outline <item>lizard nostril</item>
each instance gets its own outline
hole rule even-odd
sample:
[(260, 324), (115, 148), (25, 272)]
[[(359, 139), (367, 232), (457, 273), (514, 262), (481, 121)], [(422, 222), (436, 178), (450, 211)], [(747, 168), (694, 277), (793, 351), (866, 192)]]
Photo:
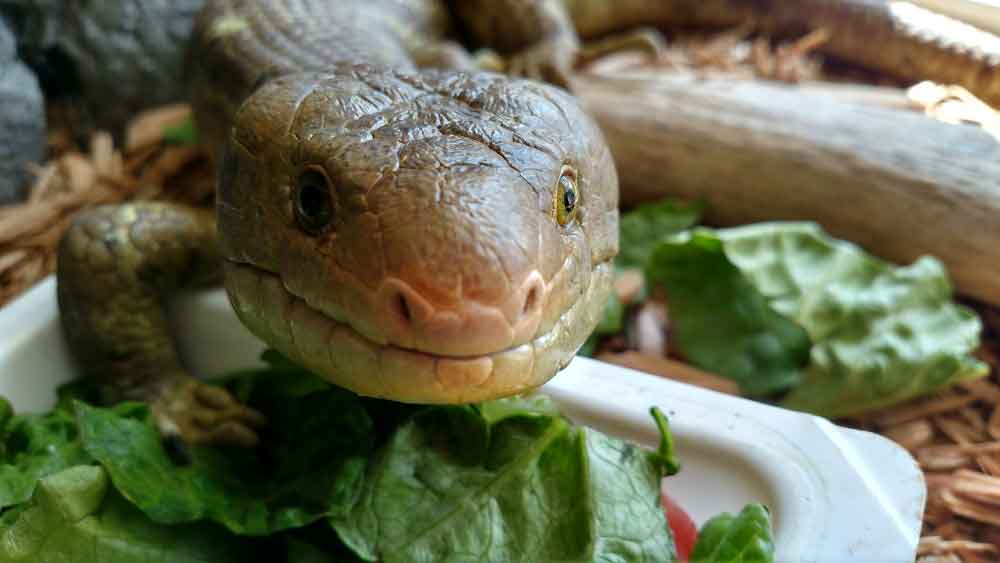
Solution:
[(537, 286), (532, 286), (529, 290), (526, 296), (522, 312), (523, 315), (527, 315), (531, 313), (534, 308), (535, 308), (539, 298), (539, 290)]
[(379, 315), (385, 319), (387, 329), (392, 337), (407, 346), (413, 345), (414, 339), (424, 338), (430, 326), (434, 325), (434, 320), (438, 315), (433, 304), (408, 284), (398, 279), (390, 279), (385, 283), (380, 291), (378, 298)]
[(404, 292), (398, 292), (390, 301), (390, 305), (396, 317), (404, 327), (408, 327), (412, 325), (413, 319), (413, 314), (411, 306)]
[(372, 302), (377, 324), (388, 343), (397, 347), (430, 353), (465, 357), (492, 353), (525, 343), (533, 336), (540, 322), (548, 297), (548, 288), (540, 273), (533, 271), (504, 295), (500, 303), (455, 295), (442, 298), (440, 303), (419, 290), (405, 281), (395, 277), (386, 278)]
[(523, 289), (524, 300), (521, 306), (519, 320), (532, 316), (542, 308), (545, 288), (544, 283), (540, 275), (533, 274), (526, 283), (527, 287)]

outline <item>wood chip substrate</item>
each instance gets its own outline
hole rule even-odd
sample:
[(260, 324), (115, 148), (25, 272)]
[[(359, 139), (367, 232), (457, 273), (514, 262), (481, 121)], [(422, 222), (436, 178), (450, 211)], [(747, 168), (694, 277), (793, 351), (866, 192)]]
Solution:
[(127, 130), (123, 146), (115, 146), (110, 133), (99, 131), (90, 134), (86, 153), (74, 147), (72, 131), (62, 128), (53, 130), (49, 137), (51, 160), (35, 169), (36, 179), (27, 201), (20, 205), (0, 206), (0, 307), (55, 270), (55, 248), (63, 232), (76, 212), (86, 207), (130, 200), (158, 199), (200, 204), (209, 203), (214, 195), (213, 173), (202, 147), (170, 144), (164, 138), (165, 132), (184, 123), (191, 113), (186, 104), (161, 108), (138, 116)]

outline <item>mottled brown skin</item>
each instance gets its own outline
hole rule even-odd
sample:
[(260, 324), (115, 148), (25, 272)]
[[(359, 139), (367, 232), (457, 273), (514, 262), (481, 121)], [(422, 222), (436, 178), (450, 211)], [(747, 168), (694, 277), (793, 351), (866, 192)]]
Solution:
[[(335, 68), (333, 73), (294, 74), (276, 79), (257, 90), (237, 113), (219, 197), (219, 223), (229, 294), (243, 323), (275, 347), (342, 386), (363, 394), (420, 403), (469, 402), (525, 391), (544, 382), (567, 363), (597, 321), (611, 283), (611, 260), (617, 251), (617, 177), (599, 131), (564, 92), (533, 82), (511, 80), (498, 75), (399, 71), (360, 65)], [(303, 169), (320, 171), (335, 186), (333, 223), (319, 234), (302, 231), (290, 204)], [(554, 201), (562, 170), (575, 169), (580, 195), (577, 219), (563, 226), (556, 221)]]
[(78, 360), (91, 373), (109, 383), (103, 386), (105, 401), (139, 400), (151, 403), (158, 427), (167, 436), (185, 436), (194, 441), (252, 445), (257, 441), (254, 430), (264, 422), (259, 414), (235, 401), (222, 389), (198, 384), (181, 365), (169, 333), (162, 297), (178, 289), (218, 282), (221, 275), (215, 223), (211, 214), (204, 210), (163, 203), (140, 203), (100, 207), (78, 216), (60, 243), (57, 276), (58, 299), (67, 341)]
[[(96, 209), (79, 217), (64, 238), (59, 257), (59, 299), (70, 346), (91, 372), (106, 384), (109, 400), (131, 398), (150, 402), (160, 431), (196, 443), (254, 444), (261, 417), (217, 388), (199, 382), (185, 371), (169, 338), (161, 304), (171, 290), (225, 273), (225, 287), (242, 322), (270, 345), (340, 385), (366, 395), (423, 403), (477, 401), (517, 393), (540, 385), (566, 364), (596, 324), (611, 287), (611, 260), (617, 251), (617, 177), (601, 133), (565, 91), (535, 81), (513, 79), (476, 70), (500, 67), (512, 74), (567, 86), (581, 40), (643, 25), (737, 23), (752, 17), (764, 31), (795, 33), (822, 26), (832, 29), (829, 52), (890, 71), (964, 83), (982, 93), (997, 91), (996, 63), (974, 51), (962, 55), (898, 26), (885, 1), (803, 0), (795, 16), (771, 16), (769, 0), (649, 1), (471, 0), (444, 2), (425, 0), (209, 0), (197, 23), (188, 66), (198, 127), (220, 162), (217, 238), (211, 217), (187, 208), (157, 203)], [(574, 213), (561, 213), (567, 181), (576, 197)], [(620, 36), (620, 45), (657, 43), (646, 34)], [(483, 50), (470, 53), (456, 40), (461, 37)], [(918, 48), (921, 59), (905, 54)]]

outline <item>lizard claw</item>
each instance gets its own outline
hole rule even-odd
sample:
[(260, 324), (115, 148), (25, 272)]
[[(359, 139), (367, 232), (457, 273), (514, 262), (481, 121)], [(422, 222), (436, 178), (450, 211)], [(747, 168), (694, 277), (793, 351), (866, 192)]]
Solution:
[[(193, 445), (225, 445), (248, 448), (254, 447), (260, 442), (257, 430), (265, 425), (266, 419), (261, 413), (239, 402), (225, 389), (187, 376), (169, 385), (152, 404), (154, 422), (167, 443)], [(185, 455), (177, 455), (183, 459)]]

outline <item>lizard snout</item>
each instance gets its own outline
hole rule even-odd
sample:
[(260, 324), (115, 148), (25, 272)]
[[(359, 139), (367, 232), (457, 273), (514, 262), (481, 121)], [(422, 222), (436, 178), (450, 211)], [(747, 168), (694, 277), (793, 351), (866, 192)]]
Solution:
[(540, 322), (547, 291), (546, 283), (538, 270), (532, 270), (517, 283), (511, 285), (511, 290), (496, 303), (485, 303), (474, 299), (464, 298), (452, 303), (436, 303), (425, 293), (419, 291), (412, 285), (397, 277), (386, 278), (377, 293), (375, 312), (379, 319), (379, 324), (390, 342), (398, 346), (437, 355), (463, 357), (489, 354), (526, 343), (534, 337)]

